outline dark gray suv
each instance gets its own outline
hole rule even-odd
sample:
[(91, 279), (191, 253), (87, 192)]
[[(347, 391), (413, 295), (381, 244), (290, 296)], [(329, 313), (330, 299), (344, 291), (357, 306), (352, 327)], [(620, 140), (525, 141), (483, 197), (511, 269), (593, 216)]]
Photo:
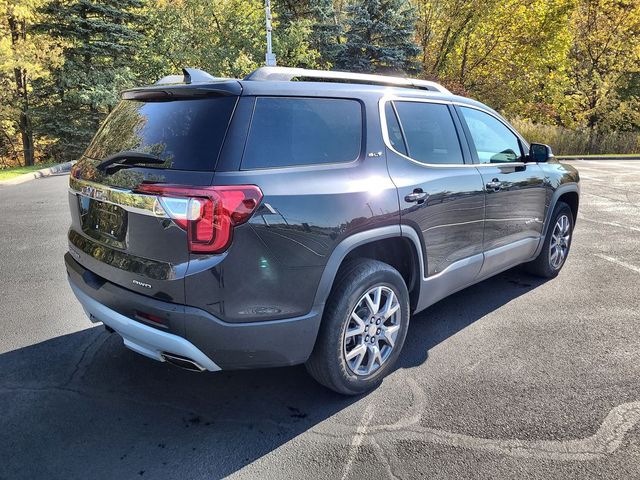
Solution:
[(521, 263), (543, 277), (555, 277), (567, 258), (579, 203), (578, 172), (556, 161), (545, 144), (528, 144), (499, 114), (481, 103), (454, 95), (434, 82), (379, 76), (271, 67), (263, 67), (241, 80), (215, 78), (201, 71), (186, 68), (183, 76), (166, 77), (153, 86), (127, 90), (71, 173), (69, 197), (72, 221), (65, 260), (71, 287), (91, 320), (119, 334), (127, 347), (146, 356), (197, 371), (283, 366), (303, 363), (321, 384), (344, 394), (358, 394), (377, 386), (394, 367), (407, 333), (410, 316), (450, 294)]

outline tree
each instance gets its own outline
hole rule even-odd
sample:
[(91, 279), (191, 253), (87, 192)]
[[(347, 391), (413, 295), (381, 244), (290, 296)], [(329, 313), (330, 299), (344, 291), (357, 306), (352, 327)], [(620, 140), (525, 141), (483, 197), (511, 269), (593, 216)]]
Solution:
[(345, 41), (337, 63), (340, 68), (366, 72), (386, 72), (415, 73), (418, 69), (416, 58), (420, 50), (414, 40), (416, 16), (415, 9), (405, 0), (356, 0), (346, 7), (346, 26)]
[(337, 61), (342, 41), (343, 31), (342, 19), (339, 12), (334, 6), (333, 0), (278, 0), (274, 5), (281, 27), (288, 28), (298, 22), (304, 21), (308, 22), (309, 29), (307, 37), (310, 47), (318, 52), (321, 65), (326, 68), (331, 67)]
[(636, 130), (640, 125), (638, 76), (640, 72), (640, 3), (636, 0), (580, 0), (572, 20), (575, 36), (570, 53), (571, 69), (571, 84), (570, 95), (575, 103), (574, 116), (577, 123), (586, 125), (589, 131), (589, 151), (595, 151), (599, 130), (611, 130), (624, 125), (635, 125)]
[(73, 159), (80, 155), (104, 118), (118, 101), (120, 90), (133, 85), (135, 78), (131, 68), (140, 35), (133, 27), (141, 21), (138, 11), (143, 5), (142, 0), (52, 0), (41, 10), (45, 18), (38, 26), (39, 30), (64, 43), (63, 51), (64, 65), (54, 70), (49, 81), (43, 81), (38, 87), (49, 96), (49, 103), (41, 109), (39, 127), (42, 132), (60, 139), (51, 154), (61, 159)]
[(17, 156), (17, 149), (14, 145), (13, 138), (14, 131), (20, 136), (22, 158), (25, 165), (33, 165), (35, 161), (35, 145), (32, 112), (32, 81), (48, 76), (48, 69), (60, 63), (60, 50), (45, 36), (32, 32), (33, 23), (37, 18), (37, 10), (43, 2), (42, 0), (0, 0), (0, 122), (4, 136), (0, 141), (0, 145), (9, 145), (9, 155)]
[[(213, 2), (209, 0), (153, 0), (144, 11), (147, 17), (144, 44), (138, 57), (146, 81), (151, 81), (171, 72), (178, 72), (182, 67), (191, 66), (202, 68), (215, 76), (241, 77), (263, 64), (266, 50), (264, 4), (262, 0), (221, 0)], [(311, 20), (305, 18), (291, 19), (281, 24), (280, 18), (276, 15), (273, 23), (274, 27), (273, 42), (279, 65), (317, 67), (318, 52), (310, 46)]]
[(450, 57), (455, 54), (455, 50), (462, 40), (481, 20), (497, 2), (493, 0), (442, 0), (438, 1), (424, 0), (414, 0), (417, 12), (417, 34), (418, 42), (421, 48), (421, 57), (423, 71), (426, 75), (437, 78), (442, 75)]
[(473, 0), (469, 2), (452, 0), (438, 2), (420, 1), (418, 7), (419, 16), (418, 29), (419, 40), (423, 48), (423, 67), (426, 74), (440, 79), (453, 90), (474, 96), (509, 115), (556, 121), (566, 116), (565, 91), (567, 84), (567, 56), (571, 41), (569, 21), (574, 0), (531, 0), (527, 2), (520, 0)]

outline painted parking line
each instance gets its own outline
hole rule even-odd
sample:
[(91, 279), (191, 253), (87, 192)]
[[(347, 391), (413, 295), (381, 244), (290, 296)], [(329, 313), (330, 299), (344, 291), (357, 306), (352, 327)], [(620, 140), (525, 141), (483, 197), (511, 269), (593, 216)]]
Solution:
[(619, 259), (602, 254), (598, 253), (594, 253), (594, 255), (600, 258), (623, 267), (640, 274), (640, 267), (636, 266), (620, 260)]

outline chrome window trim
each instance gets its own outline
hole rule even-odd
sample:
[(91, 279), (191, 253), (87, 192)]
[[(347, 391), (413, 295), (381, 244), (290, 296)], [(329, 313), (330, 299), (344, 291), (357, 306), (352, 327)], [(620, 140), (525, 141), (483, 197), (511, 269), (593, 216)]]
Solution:
[(119, 206), (125, 210), (133, 213), (161, 218), (170, 218), (158, 202), (157, 196), (137, 193), (127, 189), (112, 187), (87, 180), (70, 177), (69, 184), (69, 192), (73, 194), (83, 196)]
[(392, 147), (388, 134), (388, 129), (385, 111), (385, 106), (387, 102), (400, 101), (407, 101), (425, 103), (432, 103), (465, 107), (476, 109), (493, 117), (502, 123), (510, 131), (528, 148), (528, 144), (524, 138), (508, 124), (505, 120), (488, 110), (477, 106), (455, 101), (418, 97), (391, 95), (385, 95), (379, 99), (379, 114), (383, 140), (387, 148), (403, 158), (421, 166), (431, 168), (457, 168), (480, 167), (515, 167), (527, 165), (525, 162), (493, 163), (437, 164), (421, 162), (410, 157), (398, 151)]

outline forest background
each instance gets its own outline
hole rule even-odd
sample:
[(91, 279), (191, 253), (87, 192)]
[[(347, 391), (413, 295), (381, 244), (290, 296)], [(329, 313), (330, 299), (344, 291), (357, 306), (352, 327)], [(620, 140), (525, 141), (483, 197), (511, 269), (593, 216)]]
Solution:
[[(483, 101), (505, 115), (527, 139), (550, 144), (560, 154), (640, 153), (640, 0), (272, 0), (274, 49), (279, 65), (401, 75), (436, 80), (455, 92)], [(184, 66), (202, 68), (215, 76), (240, 78), (265, 63), (265, 13), (263, 0), (0, 0), (0, 168), (78, 159), (102, 121), (119, 101), (119, 92), (127, 87), (151, 83), (166, 75), (179, 73)]]

